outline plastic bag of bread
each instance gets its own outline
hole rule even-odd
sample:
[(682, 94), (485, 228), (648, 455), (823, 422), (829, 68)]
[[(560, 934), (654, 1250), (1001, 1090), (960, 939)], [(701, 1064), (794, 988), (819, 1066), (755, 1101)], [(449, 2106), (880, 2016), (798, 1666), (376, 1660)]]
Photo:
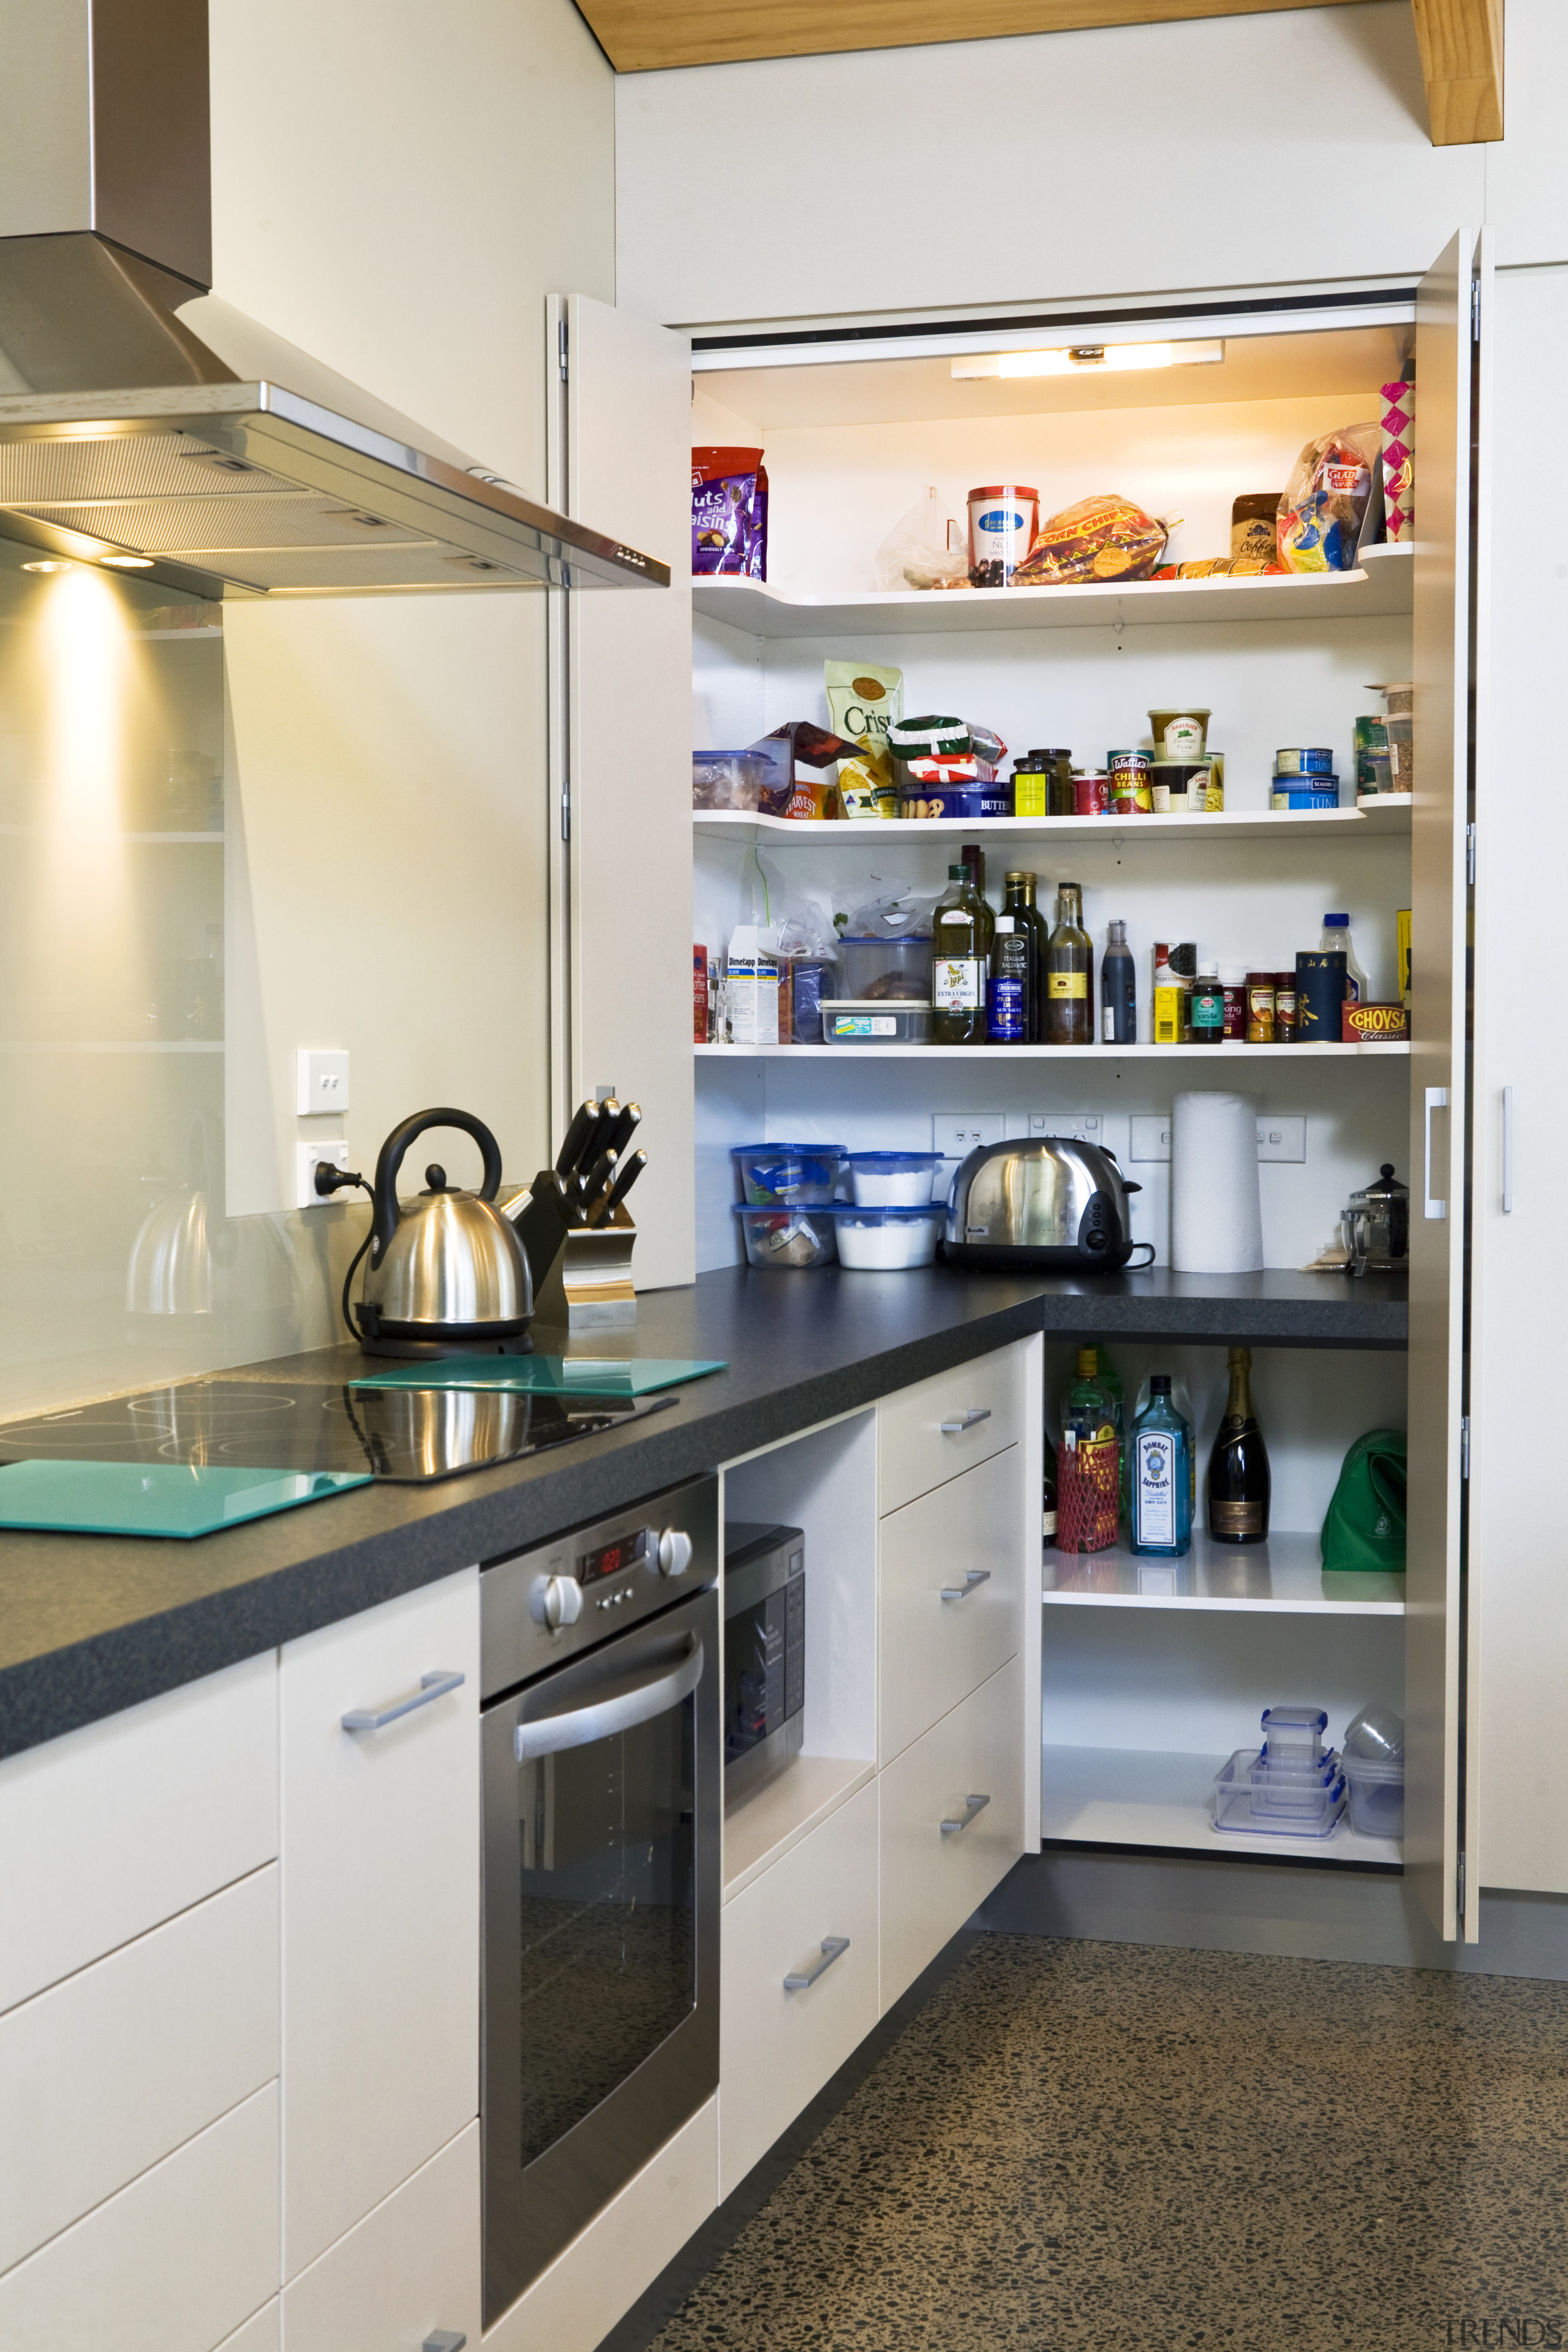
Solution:
[(1085, 499), (1047, 520), (1037, 533), (1026, 559), (1012, 574), (1012, 587), (1145, 580), (1163, 551), (1170, 527), (1122, 496), (1108, 494)]
[(1299, 457), (1279, 506), (1277, 527), (1280, 561), (1292, 572), (1345, 572), (1353, 569), (1381, 440), (1380, 426), (1374, 423), (1344, 427), (1309, 442)]

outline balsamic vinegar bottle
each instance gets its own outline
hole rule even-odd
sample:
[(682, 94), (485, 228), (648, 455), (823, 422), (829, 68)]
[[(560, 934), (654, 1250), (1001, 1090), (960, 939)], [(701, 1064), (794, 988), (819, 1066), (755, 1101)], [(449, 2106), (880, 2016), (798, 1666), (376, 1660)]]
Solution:
[(1207, 1487), (1207, 1522), (1213, 1541), (1237, 1546), (1262, 1543), (1268, 1534), (1271, 1481), (1267, 1449), (1250, 1402), (1251, 1349), (1237, 1347), (1228, 1352), (1229, 1395), (1210, 1457)]

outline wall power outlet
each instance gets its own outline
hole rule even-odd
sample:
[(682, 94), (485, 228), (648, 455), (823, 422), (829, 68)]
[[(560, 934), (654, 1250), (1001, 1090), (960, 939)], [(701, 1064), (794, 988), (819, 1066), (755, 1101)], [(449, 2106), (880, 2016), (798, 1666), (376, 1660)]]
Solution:
[(318, 1165), (323, 1163), (344, 1171), (351, 1165), (350, 1148), (345, 1139), (297, 1142), (295, 1206), (300, 1209), (320, 1208), (330, 1204), (331, 1200), (342, 1201), (350, 1195), (342, 1193), (323, 1198), (315, 1189), (315, 1171)]
[[(1258, 1160), (1262, 1161), (1301, 1163), (1306, 1160), (1306, 1118), (1266, 1115), (1258, 1119), (1257, 1129)], [(1159, 1115), (1134, 1115), (1131, 1121), (1131, 1160), (1169, 1160), (1172, 1154), (1170, 1117)]]
[(932, 1149), (945, 1159), (963, 1160), (978, 1146), (1004, 1140), (1004, 1114), (997, 1113), (932, 1114)]

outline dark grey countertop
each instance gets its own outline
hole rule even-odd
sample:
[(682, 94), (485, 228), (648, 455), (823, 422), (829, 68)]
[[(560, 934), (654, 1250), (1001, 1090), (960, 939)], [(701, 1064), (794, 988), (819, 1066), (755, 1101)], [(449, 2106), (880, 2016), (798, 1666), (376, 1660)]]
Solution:
[[(673, 1404), (635, 1425), (517, 1464), (425, 1486), (374, 1486), (195, 1540), (0, 1533), (0, 1756), (16, 1753), (469, 1565), (503, 1555), (1033, 1332), (1159, 1340), (1404, 1349), (1408, 1323), (1405, 1282), (1275, 1272), (1238, 1276), (1182, 1276), (1163, 1268), (1113, 1278), (986, 1274), (932, 1269), (873, 1275), (826, 1268), (802, 1276), (734, 1269), (701, 1276), (693, 1287), (645, 1295), (636, 1332), (590, 1352), (727, 1360), (727, 1370), (675, 1391)], [(339, 1384), (364, 1368), (364, 1357), (347, 1346), (247, 1368), (259, 1376)]]

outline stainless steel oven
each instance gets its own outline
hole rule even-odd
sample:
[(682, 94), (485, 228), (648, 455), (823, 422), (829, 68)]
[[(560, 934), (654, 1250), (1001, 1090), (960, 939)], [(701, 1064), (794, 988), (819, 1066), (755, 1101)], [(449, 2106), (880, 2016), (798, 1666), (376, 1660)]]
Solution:
[(482, 1577), (484, 2315), (488, 2327), (718, 2086), (722, 1775), (717, 1479), (704, 1476), (486, 1569)]

